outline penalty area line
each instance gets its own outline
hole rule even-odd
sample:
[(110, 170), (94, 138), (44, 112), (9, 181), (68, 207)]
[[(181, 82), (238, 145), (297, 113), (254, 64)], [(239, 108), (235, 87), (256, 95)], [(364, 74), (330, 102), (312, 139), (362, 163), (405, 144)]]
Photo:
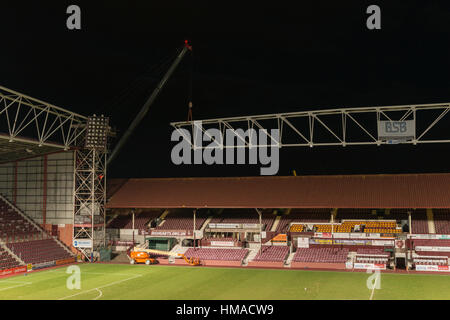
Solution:
[[(80, 295), (86, 293), (93, 291), (98, 291), (102, 292), (99, 289), (107, 287), (121, 283), (127, 281), (135, 279), (139, 277), (142, 277), (142, 275), (138, 275), (125, 279), (121, 280), (110, 283), (103, 286), (98, 287), (88, 290), (84, 291), (74, 294), (61, 298), (57, 299), (60, 300), (62, 300)], [(98, 298), (101, 296), (97, 297)]]

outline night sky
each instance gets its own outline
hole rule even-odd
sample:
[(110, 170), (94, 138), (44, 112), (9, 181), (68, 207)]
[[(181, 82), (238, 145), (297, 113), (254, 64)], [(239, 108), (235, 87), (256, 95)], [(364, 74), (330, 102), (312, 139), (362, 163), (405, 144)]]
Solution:
[[(204, 165), (176, 166), (171, 163), (170, 152), (175, 143), (170, 141), (170, 122), (186, 120), (191, 83), (195, 119), (346, 107), (450, 102), (450, 5), (442, 1), (297, 1), (296, 5), (273, 1), (269, 4), (244, 2), (186, 1), (170, 5), (165, 1), (15, 1), (13, 5), (1, 4), (0, 27), (2, 38), (0, 84), (23, 93), (85, 115), (96, 113), (108, 115), (117, 131), (117, 142), (169, 66), (186, 38), (193, 44), (193, 54), (185, 57), (136, 131), (108, 170), (109, 177), (180, 177), (203, 176), (244, 176), (259, 175), (259, 165), (211, 166)], [(277, 175), (291, 175), (294, 168), (298, 174), (347, 174), (449, 172), (449, 144), (412, 146), (408, 145), (353, 147), (284, 148), (280, 152), (280, 169)], [(66, 7), (71, 4), (80, 5), (82, 12), (82, 31), (69, 31), (66, 27)], [(367, 30), (366, 25), (366, 7), (374, 3), (381, 7), (381, 30)]]

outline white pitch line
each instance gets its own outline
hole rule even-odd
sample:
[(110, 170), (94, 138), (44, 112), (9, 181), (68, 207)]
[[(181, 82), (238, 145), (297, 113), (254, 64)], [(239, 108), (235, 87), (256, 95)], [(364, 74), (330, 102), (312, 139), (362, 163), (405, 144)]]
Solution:
[(134, 275), (136, 276), (125, 279), (113, 282), (109, 284), (95, 288), (81, 292), (71, 295), (59, 299), (57, 300), (62, 300), (76, 296), (82, 294), (96, 290), (98, 290), (101, 288), (109, 287), (110, 286), (120, 283), (130, 280), (140, 277), (142, 277), (142, 275)]
[[(23, 283), (16, 285), (4, 288), (0, 288), (0, 291), (2, 291), (6, 290), (20, 287), (28, 285), (30, 285), (33, 283), (31, 282), (26, 282), (24, 283)], [(17, 282), (15, 283), (19, 283), (21, 282)]]
[(95, 300), (99, 299), (102, 295), (102, 291), (100, 289), (96, 288), (95, 288), (98, 292), (99, 290), (100, 295), (93, 299), (94, 300)]

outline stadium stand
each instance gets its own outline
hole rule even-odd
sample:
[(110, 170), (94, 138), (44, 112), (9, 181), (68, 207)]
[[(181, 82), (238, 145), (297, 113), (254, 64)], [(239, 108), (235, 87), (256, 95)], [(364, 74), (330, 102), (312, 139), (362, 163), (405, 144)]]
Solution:
[(254, 261), (284, 261), (289, 253), (289, 247), (285, 246), (262, 246), (261, 251), (257, 251), (259, 252), (253, 260)]
[(444, 266), (448, 265), (448, 260), (447, 256), (446, 258), (435, 256), (421, 255), (419, 255), (413, 258), (413, 264), (416, 265), (433, 265)]
[[(31, 263), (35, 264), (71, 258), (73, 254), (55, 239), (43, 230), (38, 228), (23, 216), (11, 205), (0, 199), (0, 234), (1, 238), (9, 249), (16, 255), (26, 263)], [(15, 265), (14, 259), (7, 252), (2, 254), (8, 262), (7, 265)]]
[(21, 263), (17, 261), (14, 257), (7, 252), (4, 248), (0, 247), (0, 270), (13, 268), (17, 267), (21, 265)]
[(309, 222), (328, 223), (330, 222), (331, 214), (329, 209), (292, 209), (289, 214), (282, 215), (276, 231), (279, 232), (287, 232), (290, 224), (297, 222)]
[(298, 248), (294, 256), (293, 261), (298, 262), (308, 262), (331, 263), (346, 263), (349, 251), (348, 249), (330, 248)]
[(435, 209), (433, 210), (434, 222), (437, 235), (438, 234), (450, 234), (450, 219), (449, 221), (450, 214), (450, 210), (446, 209)]
[(205, 247), (213, 245), (216, 246), (231, 246), (228, 244), (233, 243), (233, 246), (242, 246), (242, 242), (235, 239), (231, 237), (205, 237), (201, 239), (200, 246), (204, 246)]
[[(192, 210), (188, 209), (189, 210), (181, 209), (172, 209), (163, 221), (163, 223), (157, 226), (156, 229), (161, 230), (187, 230), (193, 228), (193, 215)], [(207, 219), (207, 215), (205, 211), (197, 211), (196, 218), (196, 229), (200, 229), (206, 220)]]
[(230, 249), (208, 248), (189, 248), (185, 253), (185, 255), (188, 259), (192, 257), (197, 258), (201, 260), (217, 260), (238, 261), (242, 262), (248, 253), (248, 249)]
[(427, 217), (426, 212), (425, 210), (414, 210), (416, 211), (412, 214), (411, 215), (411, 227), (412, 233), (417, 234), (427, 234), (429, 233)]
[(385, 252), (384, 249), (378, 248), (358, 248), (356, 251), (357, 255), (356, 256), (355, 262), (358, 263), (368, 263), (383, 264), (387, 264), (389, 261), (391, 255), (390, 252)]
[(45, 240), (28, 241), (12, 243), (7, 244), (8, 248), (16, 254), (20, 258), (27, 263), (40, 263), (59, 260), (66, 259), (70, 258), (72, 256), (67, 251), (52, 239), (43, 239)]
[(291, 225), (291, 226), (289, 230), (291, 232), (303, 232), (304, 229), (304, 225), (300, 224), (295, 224)]
[[(161, 210), (154, 210), (152, 211), (146, 211), (135, 214), (135, 218), (134, 225), (135, 229), (140, 230), (147, 230), (148, 228), (147, 224), (154, 219), (161, 215)], [(108, 226), (108, 228), (125, 229), (133, 229), (132, 214), (127, 214), (125, 215), (119, 215), (114, 219), (111, 222)]]
[(38, 229), (25, 219), (6, 203), (0, 199), (0, 238), (6, 242), (22, 240), (27, 239), (36, 239), (42, 236), (41, 230)]

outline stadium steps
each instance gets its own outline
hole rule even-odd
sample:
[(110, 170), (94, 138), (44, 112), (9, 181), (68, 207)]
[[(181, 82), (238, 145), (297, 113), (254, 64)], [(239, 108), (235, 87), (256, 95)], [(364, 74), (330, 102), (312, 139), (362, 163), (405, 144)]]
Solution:
[[(42, 233), (45, 234), (50, 235), (47, 231), (38, 224), (32, 219), (29, 217), (21, 210), (12, 203), (5, 197), (1, 194), (0, 195), (0, 199), (4, 201), (7, 204), (15, 211), (36, 228)], [(61, 241), (56, 237), (52, 236), (50, 237), (54, 240), (69, 253), (73, 256), (75, 256), (75, 254)]]
[(432, 209), (427, 209), (426, 214), (427, 214), (427, 218), (429, 233), (434, 234), (436, 233), (435, 225), (434, 221), (434, 217), (433, 214)]
[(184, 247), (179, 244), (176, 245), (169, 251), (173, 253), (184, 254), (188, 249), (188, 247)]
[(213, 218), (213, 216), (209, 216), (211, 217), (208, 217), (201, 227), (200, 230), (201, 231), (203, 232), (206, 227), (211, 221)]
[(281, 219), (281, 216), (278, 216), (276, 217), (271, 229), (269, 230), (272, 232), (276, 232), (276, 231)]
[(169, 208), (168, 210), (167, 208), (159, 217), (158, 219), (163, 220), (155, 227), (159, 227), (163, 225), (166, 221), (165, 219), (166, 217), (170, 212)]
[(105, 227), (108, 228), (111, 223), (119, 216), (119, 213), (116, 213), (108, 222)]
[(10, 255), (18, 262), (22, 265), (24, 265), (26, 264), (23, 260), (7, 247), (5, 243), (1, 240), (0, 241), (0, 247), (6, 251)]
[(165, 219), (165, 218), (170, 212), (169, 208), (168, 210), (167, 208), (161, 215), (159, 218), (161, 219)]
[(286, 261), (284, 265), (286, 267), (290, 267), (292, 261), (295, 255), (295, 252), (291, 252), (286, 260)]
[(249, 253), (247, 254), (246, 258), (244, 258), (243, 262), (243, 266), (247, 266), (248, 264), (248, 262), (252, 261), (256, 256), (258, 254), (260, 247), (259, 249), (259, 244), (257, 248), (255, 248), (249, 249)]

